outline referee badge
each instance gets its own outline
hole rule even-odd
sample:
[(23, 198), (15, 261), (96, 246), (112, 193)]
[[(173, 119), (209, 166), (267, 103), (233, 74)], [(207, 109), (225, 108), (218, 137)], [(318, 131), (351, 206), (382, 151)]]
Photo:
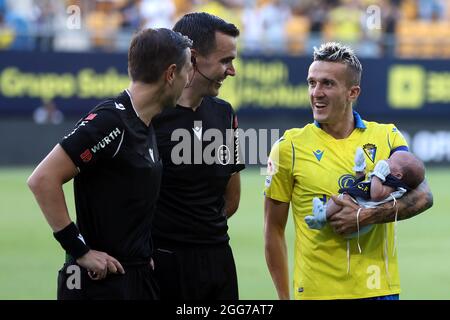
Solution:
[(368, 143), (363, 146), (363, 149), (368, 158), (373, 162), (371, 163), (375, 163), (375, 160), (377, 148), (375, 144)]

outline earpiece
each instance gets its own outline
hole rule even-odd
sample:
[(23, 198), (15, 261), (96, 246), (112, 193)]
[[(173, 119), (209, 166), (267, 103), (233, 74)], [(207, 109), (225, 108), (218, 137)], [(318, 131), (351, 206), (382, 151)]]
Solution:
[(220, 83), (219, 81), (215, 80), (212, 79), (207, 76), (200, 71), (199, 69), (196, 65), (196, 58), (195, 56), (191, 56), (191, 61), (194, 68), (194, 72), (198, 72), (200, 75), (206, 79), (211, 82)]

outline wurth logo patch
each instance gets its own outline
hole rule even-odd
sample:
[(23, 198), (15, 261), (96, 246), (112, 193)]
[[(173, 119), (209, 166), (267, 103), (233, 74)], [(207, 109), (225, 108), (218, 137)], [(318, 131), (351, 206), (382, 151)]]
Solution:
[(103, 149), (116, 139), (117, 137), (121, 135), (122, 131), (118, 128), (116, 128), (112, 131), (99, 142), (94, 146), (89, 149), (94, 153), (94, 154)]

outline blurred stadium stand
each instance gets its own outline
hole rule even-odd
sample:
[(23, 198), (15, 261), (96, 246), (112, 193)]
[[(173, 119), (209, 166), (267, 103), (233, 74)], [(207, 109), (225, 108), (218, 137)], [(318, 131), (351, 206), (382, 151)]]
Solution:
[[(242, 31), (240, 47), (242, 53), (309, 55), (315, 45), (327, 40), (339, 41), (352, 45), (361, 57), (378, 57), (389, 55), (411, 58), (445, 58), (450, 56), (450, 0), (265, 0), (106, 0), (0, 0), (0, 50), (77, 51), (126, 51), (130, 39), (134, 31), (143, 27), (171, 27), (180, 16), (190, 11), (205, 11), (222, 17), (236, 24)], [(66, 22), (68, 15), (77, 14), (67, 9), (76, 6), (80, 9), (80, 28), (75, 31), (67, 29)], [(377, 11), (372, 11), (374, 4)]]
[[(0, 139), (0, 165), (32, 164), (38, 162), (62, 136), (70, 130), (78, 118), (99, 101), (115, 95), (128, 84), (126, 65), (126, 52), (133, 33), (143, 27), (171, 27), (178, 18), (187, 12), (204, 11), (217, 15), (236, 24), (241, 30), (239, 41), (239, 57), (236, 61), (238, 76), (227, 80), (220, 95), (231, 102), (239, 114), (240, 126), (245, 129), (278, 128), (281, 135), (286, 128), (299, 127), (311, 120), (310, 110), (305, 80), (313, 48), (326, 41), (339, 41), (351, 46), (363, 62), (362, 93), (355, 108), (367, 119), (384, 122), (394, 122), (407, 136), (413, 151), (428, 164), (450, 165), (450, 0), (161, 0), (0, 0), (0, 135), (11, 139)], [(47, 100), (53, 100), (66, 119), (60, 124), (35, 124), (32, 113)]]

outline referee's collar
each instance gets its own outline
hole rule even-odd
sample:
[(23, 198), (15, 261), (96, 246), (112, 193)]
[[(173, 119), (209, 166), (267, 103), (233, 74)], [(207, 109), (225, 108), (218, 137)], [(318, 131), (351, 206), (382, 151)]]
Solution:
[[(355, 128), (362, 129), (366, 129), (366, 126), (363, 121), (360, 115), (355, 111), (353, 111), (353, 113), (355, 124)], [(314, 121), (314, 125), (319, 128), (321, 128), (321, 127), (320, 123), (315, 120)]]
[(134, 105), (133, 100), (131, 94), (128, 90), (129, 89), (125, 89), (125, 91), (127, 94), (129, 98), (132, 108), (134, 111), (137, 117), (140, 118), (140, 117)]

